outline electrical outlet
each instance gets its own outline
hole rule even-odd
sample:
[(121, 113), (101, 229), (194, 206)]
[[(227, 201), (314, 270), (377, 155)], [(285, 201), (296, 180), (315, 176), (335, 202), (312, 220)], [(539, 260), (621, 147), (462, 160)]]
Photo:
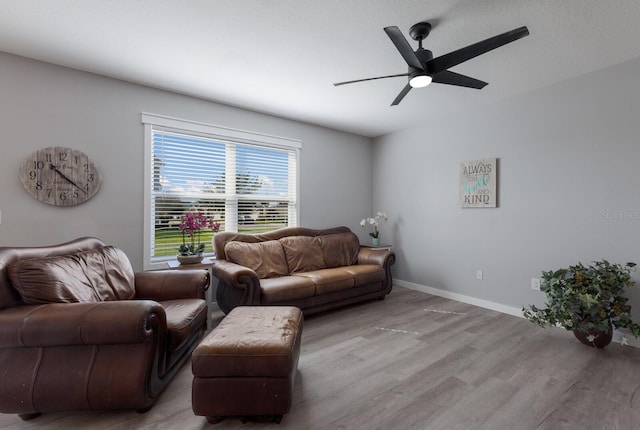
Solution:
[(481, 280), (483, 279), (483, 274), (482, 270), (477, 270), (476, 273), (476, 279)]
[(538, 278), (531, 278), (531, 289), (535, 290), (540, 291), (541, 284), (540, 283), (540, 279)]

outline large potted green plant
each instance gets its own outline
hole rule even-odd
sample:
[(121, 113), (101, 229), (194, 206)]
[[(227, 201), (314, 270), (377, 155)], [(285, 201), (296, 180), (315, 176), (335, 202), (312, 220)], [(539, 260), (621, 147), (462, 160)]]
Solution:
[[(542, 272), (541, 289), (547, 296), (546, 308), (542, 309), (532, 305), (528, 308), (523, 308), (524, 317), (541, 326), (560, 326), (573, 332), (580, 341), (587, 345), (602, 348), (612, 341), (613, 328), (626, 328), (636, 339), (640, 334), (640, 326), (631, 320), (631, 307), (625, 294), (625, 289), (636, 284), (631, 278), (631, 273), (636, 264), (630, 262), (623, 265), (610, 263), (603, 259), (585, 267), (582, 263), (552, 271)], [(622, 337), (621, 343), (626, 344), (626, 337)]]

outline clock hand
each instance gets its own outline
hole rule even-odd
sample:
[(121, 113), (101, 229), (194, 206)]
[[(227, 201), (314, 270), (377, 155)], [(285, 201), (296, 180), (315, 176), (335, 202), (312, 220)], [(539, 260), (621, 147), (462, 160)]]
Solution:
[(87, 191), (79, 186), (72, 180), (69, 178), (58, 169), (55, 165), (51, 163), (50, 168), (60, 175), (62, 178), (80, 190), (87, 194)]

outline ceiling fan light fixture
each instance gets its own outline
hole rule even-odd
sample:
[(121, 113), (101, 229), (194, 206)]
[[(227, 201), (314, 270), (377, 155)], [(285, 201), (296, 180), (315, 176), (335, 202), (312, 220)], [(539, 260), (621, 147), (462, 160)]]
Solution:
[(415, 76), (410, 79), (409, 83), (412, 88), (420, 88), (428, 86), (432, 81), (432, 77), (426, 74), (422, 74), (424, 75), (419, 75)]

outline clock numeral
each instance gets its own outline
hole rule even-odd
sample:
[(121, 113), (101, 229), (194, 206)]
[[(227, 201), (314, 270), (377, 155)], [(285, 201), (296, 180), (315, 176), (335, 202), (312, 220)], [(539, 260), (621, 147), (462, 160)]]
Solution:
[(52, 191), (54, 190), (50, 189), (46, 189), (46, 192), (47, 198), (50, 198), (52, 194)]
[(85, 164), (83, 165), (84, 167), (83, 171), (86, 173), (88, 173), (90, 171), (89, 168), (89, 164)]
[(34, 169), (38, 169), (39, 170), (44, 168), (44, 161), (34, 161)]
[(92, 174), (88, 174), (87, 177), (87, 181), (89, 182), (93, 182), (94, 180), (94, 175)]
[(88, 192), (90, 189), (90, 187), (88, 183), (86, 184), (85, 184), (83, 188)]
[(59, 197), (57, 198), (61, 201), (66, 201), (67, 197), (67, 192), (61, 192), (60, 194), (59, 192)]
[(46, 155), (45, 153), (45, 158), (46, 162), (50, 163), (52, 160), (52, 158), (51, 153), (47, 153)]
[(62, 162), (67, 160), (68, 154), (65, 152), (60, 152), (58, 155), (59, 161), (61, 161)]
[(29, 171), (29, 177), (31, 180), (35, 180), (37, 178), (37, 174), (34, 170), (30, 170), (32, 171)]
[(72, 196), (75, 200), (76, 199), (79, 197), (79, 194), (77, 190), (74, 190)]

